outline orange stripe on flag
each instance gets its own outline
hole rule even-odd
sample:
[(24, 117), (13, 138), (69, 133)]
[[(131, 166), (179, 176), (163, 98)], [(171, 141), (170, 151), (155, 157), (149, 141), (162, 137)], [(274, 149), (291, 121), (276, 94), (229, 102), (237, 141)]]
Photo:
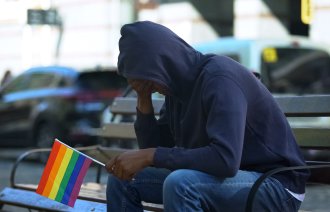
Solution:
[(83, 180), (92, 161), (93, 161), (103, 166), (106, 166), (104, 164), (94, 159), (89, 156), (82, 153), (56, 139), (55, 139), (51, 153), (41, 178), (37, 189), (37, 193), (45, 197), (49, 198), (67, 205), (73, 207), (80, 191)]
[(49, 176), (55, 160), (58, 153), (61, 145), (60, 143), (55, 141), (53, 145), (52, 150), (51, 152), (45, 168), (41, 177), (40, 182), (36, 191), (38, 194), (42, 194), (46, 185)]
[(61, 164), (58, 171), (56, 178), (53, 184), (53, 186), (50, 193), (49, 198), (55, 200), (57, 194), (60, 187), (61, 183), (63, 179), (63, 177), (67, 169), (67, 167), (71, 159), (71, 158), (73, 151), (72, 149), (67, 148)]
[(49, 176), (48, 181), (44, 190), (42, 194), (43, 196), (47, 196), (48, 197), (53, 185), (54, 180), (55, 182), (56, 176), (57, 174), (62, 161), (65, 154), (67, 147), (61, 144), (60, 149), (55, 160), (54, 164)]

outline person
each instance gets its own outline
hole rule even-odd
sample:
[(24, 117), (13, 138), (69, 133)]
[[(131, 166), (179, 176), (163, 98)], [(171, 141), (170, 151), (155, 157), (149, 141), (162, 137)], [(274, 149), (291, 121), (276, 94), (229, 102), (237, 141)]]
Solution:
[[(159, 24), (147, 21), (142, 21), (124, 25), (121, 30), (121, 37), (119, 41), (118, 73), (126, 78), (137, 94), (137, 117), (134, 125), (139, 149), (125, 152), (113, 158), (106, 163), (106, 168), (109, 173), (107, 188), (107, 211), (143, 211), (142, 201), (163, 204), (166, 211), (244, 211), (248, 194), (253, 184), (264, 172), (279, 167), (305, 165), (304, 160), (285, 116), (269, 91), (251, 72), (241, 65), (228, 57), (198, 52), (168, 28)], [(306, 181), (309, 175), (308, 170), (297, 170), (274, 175), (268, 178), (258, 191), (254, 204), (254, 211), (297, 211), (304, 197)], [(151, 94), (157, 91), (166, 97), (158, 119), (154, 116)]]
[(12, 75), (10, 70), (8, 69), (7, 69), (4, 74), (0, 84), (0, 87), (2, 87), (6, 85), (12, 78)]

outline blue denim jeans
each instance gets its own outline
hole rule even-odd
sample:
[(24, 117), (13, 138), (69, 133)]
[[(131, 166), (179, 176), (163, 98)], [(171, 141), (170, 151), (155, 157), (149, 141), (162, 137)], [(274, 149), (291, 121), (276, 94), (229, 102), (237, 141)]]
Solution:
[[(214, 211), (237, 212), (244, 211), (248, 194), (253, 184), (262, 173), (259, 173), (239, 170), (235, 177), (222, 179), (199, 171), (182, 169), (178, 170), (172, 172), (166, 169), (151, 168), (149, 167), (138, 173), (133, 181), (123, 181), (109, 174), (107, 189), (107, 209), (111, 212), (127, 212), (143, 211), (142, 201), (160, 204), (164, 203), (164, 210), (169, 212), (182, 211), (193, 212), (202, 211)], [(298, 211), (301, 203), (289, 194), (285, 189), (280, 182), (273, 178), (268, 178), (260, 188), (256, 196), (254, 203), (253, 211), (259, 212), (268, 211), (279, 211), (284, 212)]]

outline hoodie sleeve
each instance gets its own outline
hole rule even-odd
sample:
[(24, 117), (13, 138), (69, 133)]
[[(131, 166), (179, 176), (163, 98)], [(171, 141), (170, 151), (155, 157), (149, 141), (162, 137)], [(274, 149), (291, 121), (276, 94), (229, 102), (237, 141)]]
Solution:
[(230, 177), (235, 175), (239, 169), (242, 155), (247, 109), (247, 102), (243, 92), (237, 84), (229, 78), (222, 76), (217, 76), (209, 81), (203, 92), (203, 102), (204, 112), (207, 118), (206, 127), (207, 134), (209, 141), (207, 146), (193, 149), (175, 148), (167, 148), (161, 147), (157, 148), (154, 158), (154, 165), (157, 167), (167, 168), (172, 170), (179, 169), (192, 169), (202, 171), (220, 177)]
[(153, 114), (142, 114), (137, 108), (137, 118), (134, 125), (137, 138), (140, 149), (162, 146), (160, 147), (174, 147), (174, 141), (168, 125), (165, 113), (165, 107), (163, 106), (160, 112), (160, 118), (157, 120)]

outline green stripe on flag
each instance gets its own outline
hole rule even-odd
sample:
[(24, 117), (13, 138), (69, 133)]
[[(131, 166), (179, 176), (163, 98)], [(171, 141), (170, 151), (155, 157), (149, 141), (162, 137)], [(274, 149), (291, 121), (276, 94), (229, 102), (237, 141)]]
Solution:
[(64, 175), (61, 183), (57, 194), (55, 200), (59, 202), (61, 202), (65, 191), (70, 178), (73, 170), (76, 164), (77, 160), (80, 154), (74, 151), (73, 152), (73, 153), (70, 161), (68, 165)]

